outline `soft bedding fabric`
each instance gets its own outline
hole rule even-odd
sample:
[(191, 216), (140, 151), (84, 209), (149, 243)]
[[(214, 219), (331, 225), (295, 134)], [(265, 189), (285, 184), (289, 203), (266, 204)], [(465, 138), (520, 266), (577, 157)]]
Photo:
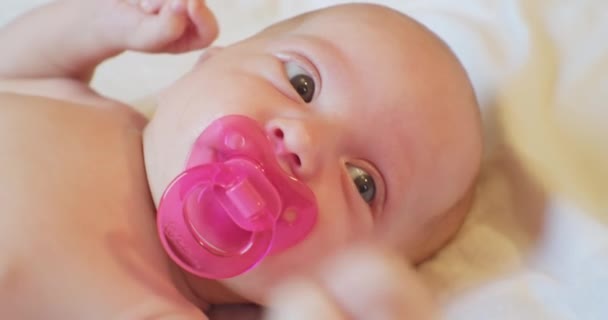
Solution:
[[(408, 13), (437, 33), (450, 45), (463, 62), (474, 83), (482, 109), (486, 130), (486, 155), (473, 211), (456, 239), (436, 257), (421, 266), (421, 273), (440, 299), (445, 319), (608, 319), (608, 227), (604, 223), (608, 222), (608, 106), (608, 2), (601, 0), (571, 1), (531, 0), (426, 0), (414, 1), (386, 0), (372, 2), (384, 4)], [(195, 61), (197, 53), (178, 56), (151, 56), (129, 53), (107, 63), (100, 68), (93, 85), (103, 92), (127, 101), (135, 101), (173, 81)], [(347, 1), (327, 0), (307, 1), (285, 0), (207, 0), (218, 16), (222, 29), (218, 44), (225, 44), (245, 37), (272, 22), (307, 10)], [(4, 0), (0, 6), (0, 23), (36, 4), (47, 2), (43, 0)]]

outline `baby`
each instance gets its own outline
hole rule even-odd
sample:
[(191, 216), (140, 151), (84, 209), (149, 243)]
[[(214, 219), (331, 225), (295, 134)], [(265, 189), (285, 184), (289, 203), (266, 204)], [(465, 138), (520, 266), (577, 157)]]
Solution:
[[(0, 210), (1, 214), (0, 303), (2, 318), (123, 319), (171, 316), (194, 320), (212, 305), (249, 302), (266, 305), (272, 289), (288, 278), (313, 272), (319, 262), (358, 242), (372, 240), (400, 253), (408, 263), (418, 264), (444, 246), (457, 231), (470, 206), (481, 156), (480, 121), (474, 92), (463, 68), (447, 46), (423, 26), (404, 15), (381, 6), (365, 4), (340, 5), (308, 13), (278, 23), (245, 40), (223, 48), (208, 48), (193, 69), (157, 95), (157, 107), (150, 121), (126, 105), (96, 93), (87, 85), (97, 64), (126, 50), (176, 53), (207, 47), (218, 34), (213, 14), (200, 0), (148, 1), (128, 0), (54, 1), (23, 16), (0, 31), (0, 151)], [(270, 255), (248, 272), (222, 280), (204, 278), (183, 270), (168, 257), (157, 234), (155, 212), (167, 187), (185, 168), (197, 137), (217, 119), (230, 115), (242, 115), (254, 120), (278, 146), (275, 157), (286, 172), (313, 192), (318, 213), (313, 228), (302, 241), (283, 251)]]

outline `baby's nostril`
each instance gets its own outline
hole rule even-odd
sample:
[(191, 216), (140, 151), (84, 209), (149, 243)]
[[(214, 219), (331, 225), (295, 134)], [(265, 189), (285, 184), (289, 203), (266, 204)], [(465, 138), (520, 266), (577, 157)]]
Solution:
[(282, 130), (278, 128), (275, 128), (273, 132), (275, 136), (276, 137), (280, 139), (284, 138), (284, 134)]
[(301, 166), (301, 161), (298, 155), (293, 154), (292, 156), (293, 158), (294, 163), (299, 167)]

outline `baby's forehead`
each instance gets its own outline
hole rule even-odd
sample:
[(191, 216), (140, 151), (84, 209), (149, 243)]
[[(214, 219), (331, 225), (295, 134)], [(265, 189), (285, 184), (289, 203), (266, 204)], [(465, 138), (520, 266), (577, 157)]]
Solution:
[[(351, 4), (347, 5), (336, 6), (307, 13), (276, 24), (261, 32), (260, 35), (276, 39), (286, 38), (290, 36), (308, 36), (324, 40), (327, 44), (335, 46), (344, 51), (347, 55), (352, 54), (352, 58), (360, 58), (373, 57), (367, 61), (359, 61), (359, 63), (381, 64), (392, 63), (399, 63), (391, 67), (392, 71), (398, 71), (403, 70), (407, 63), (415, 63), (416, 60), (435, 55), (447, 49), (444, 43), (435, 36), (432, 32), (416, 21), (403, 13), (382, 6), (366, 4)], [(391, 70), (386, 69), (387, 75), (392, 74)], [(357, 55), (357, 53), (367, 53), (367, 55)]]
[[(430, 105), (441, 98), (435, 92), (441, 74), (453, 71), (446, 67), (454, 64), (446, 46), (428, 30), (412, 19), (397, 11), (376, 5), (352, 4), (307, 13), (273, 26), (266, 31), (274, 41), (288, 41), (293, 37), (306, 38), (308, 42), (322, 49), (315, 52), (323, 63), (329, 64), (325, 70), (330, 70), (322, 82), (334, 81), (333, 90), (351, 95), (351, 101), (360, 105), (357, 109), (363, 126), (369, 127), (373, 123), (380, 125), (376, 133), (391, 135), (400, 128), (397, 124), (406, 120), (424, 123), (429, 117)], [(417, 135), (419, 139), (426, 139), (422, 132)]]
[(393, 9), (384, 6), (373, 4), (368, 4), (357, 3), (353, 4), (343, 4), (304, 13), (294, 17), (279, 22), (263, 30), (262, 34), (278, 35), (297, 31), (299, 32), (306, 31), (320, 35), (326, 35), (338, 32), (352, 33), (357, 34), (363, 31), (372, 32), (378, 34), (394, 35), (407, 34), (411, 36), (429, 36), (425, 29), (413, 19), (406, 15)]

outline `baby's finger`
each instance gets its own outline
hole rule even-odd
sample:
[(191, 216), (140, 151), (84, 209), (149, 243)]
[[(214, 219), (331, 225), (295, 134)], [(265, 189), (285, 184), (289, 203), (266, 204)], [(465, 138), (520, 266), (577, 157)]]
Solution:
[(140, 8), (145, 12), (149, 14), (154, 14), (159, 12), (163, 5), (165, 1), (161, 0), (140, 0), (139, 3)]
[(218, 25), (215, 17), (203, 0), (188, 0), (188, 15), (195, 28), (198, 35), (198, 43), (197, 47), (205, 47), (215, 40), (218, 34)]
[(355, 319), (383, 319), (387, 320), (406, 319), (412, 319), (427, 320), (434, 319), (434, 312), (432, 299), (428, 290), (415, 273), (400, 256), (395, 256), (387, 252), (382, 252), (378, 249), (360, 248), (348, 252), (330, 263), (321, 276), (322, 281), (328, 292), (345, 313)]
[(267, 308), (266, 313), (265, 320), (282, 320), (286, 319), (295, 320), (307, 320), (311, 319), (320, 320), (344, 320), (348, 319), (324, 292), (320, 287), (316, 286), (311, 282), (306, 282), (302, 280), (296, 280), (288, 283), (275, 290), (270, 300), (270, 307)]
[(188, 0), (172, 0), (166, 2), (161, 9), (158, 15), (143, 19), (136, 33), (133, 38), (135, 43), (132, 45), (137, 49), (149, 51), (156, 51), (164, 49), (168, 44), (173, 42), (180, 38), (184, 33), (188, 25), (186, 2)]

